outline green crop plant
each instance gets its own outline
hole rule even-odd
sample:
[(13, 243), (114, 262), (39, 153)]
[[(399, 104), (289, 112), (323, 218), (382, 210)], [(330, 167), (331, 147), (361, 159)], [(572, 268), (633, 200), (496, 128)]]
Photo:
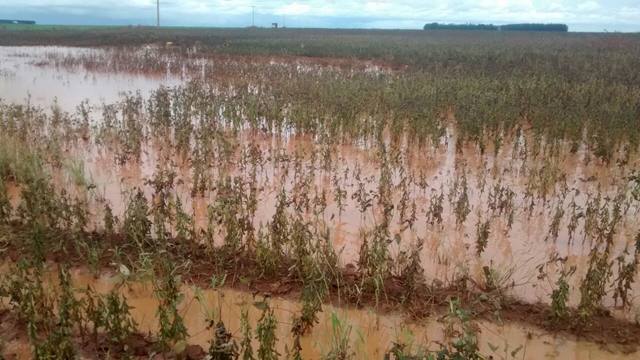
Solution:
[(96, 320), (103, 325), (107, 337), (111, 343), (121, 345), (132, 335), (137, 333), (137, 324), (132, 317), (130, 312), (131, 308), (128, 304), (126, 298), (115, 291), (111, 291), (97, 303), (97, 311), (102, 312), (102, 318), (96, 316)]
[(104, 308), (104, 302), (102, 298), (91, 286), (87, 286), (83, 293), (84, 293), (83, 309), (84, 315), (84, 320), (82, 325), (86, 329), (82, 331), (88, 332), (90, 328), (92, 339), (95, 345), (98, 345), (100, 329), (104, 327), (106, 322), (106, 314), (103, 312)]
[(350, 339), (352, 327), (344, 323), (344, 320), (341, 320), (336, 313), (332, 313), (331, 318), (332, 334), (330, 348), (329, 352), (323, 355), (321, 359), (328, 360), (345, 360), (353, 358), (355, 354), (353, 352), (350, 345)]
[(361, 288), (368, 288), (374, 291), (377, 304), (384, 292), (384, 282), (390, 274), (390, 263), (391, 261), (388, 247), (391, 242), (387, 229), (383, 225), (379, 225), (371, 232), (362, 234), (363, 238), (359, 253), (358, 264), (358, 269), (361, 275)]
[(158, 271), (154, 279), (154, 293), (159, 303), (156, 315), (159, 323), (158, 340), (162, 351), (168, 351), (187, 339), (188, 333), (178, 308), (183, 300), (183, 295), (180, 289), (181, 282), (174, 265), (171, 261), (162, 261), (157, 263)]
[(241, 328), (240, 330), (241, 334), (240, 348), (239, 351), (240, 359), (245, 360), (255, 360), (252, 343), (252, 331), (249, 319), (248, 313), (248, 309), (243, 308), (241, 312), (240, 322)]
[(186, 213), (183, 207), (182, 202), (179, 196), (176, 196), (174, 207), (175, 209), (175, 225), (174, 225), (177, 238), (182, 239), (187, 241), (195, 239), (196, 234), (194, 221), (193, 217)]
[(447, 345), (437, 352), (436, 359), (475, 359), (480, 360), (484, 358), (480, 353), (477, 335), (477, 327), (471, 320), (469, 312), (461, 307), (459, 299), (453, 299), (449, 301), (449, 308), (445, 320), (445, 335), (450, 339)]
[[(49, 351), (52, 358), (69, 359), (75, 357), (75, 352), (73, 341), (74, 326), (80, 322), (80, 303), (75, 297), (71, 282), (70, 275), (66, 266), (60, 266), (58, 274), (60, 285), (60, 292), (57, 304), (58, 312), (56, 325), (46, 340), (42, 345), (42, 349), (49, 348), (44, 351)], [(36, 356), (40, 356), (36, 350)], [(43, 354), (43, 358), (49, 357)]]
[(569, 315), (569, 309), (568, 304), (570, 285), (569, 287), (568, 279), (576, 272), (576, 267), (572, 266), (567, 269), (564, 265), (564, 260), (561, 264), (560, 274), (551, 295), (551, 317), (552, 321), (558, 322), (566, 320)]
[(591, 251), (589, 257), (589, 266), (586, 274), (580, 285), (580, 302), (578, 308), (578, 313), (582, 322), (588, 322), (599, 308), (602, 300), (606, 294), (606, 286), (612, 274), (611, 267), (613, 263), (609, 260), (610, 247), (606, 246), (603, 252), (596, 244)]
[(279, 358), (279, 354), (276, 349), (277, 337), (276, 338), (277, 320), (272, 310), (266, 300), (258, 304), (262, 309), (262, 313), (256, 327), (256, 332), (255, 336), (259, 343), (259, 346), (256, 354), (258, 359), (265, 360), (276, 360)]
[(146, 249), (153, 244), (150, 239), (151, 233), (151, 228), (152, 224), (148, 217), (150, 213), (149, 207), (145, 196), (141, 189), (137, 189), (131, 195), (124, 215), (123, 226), (123, 232), (128, 239), (137, 245), (139, 249)]

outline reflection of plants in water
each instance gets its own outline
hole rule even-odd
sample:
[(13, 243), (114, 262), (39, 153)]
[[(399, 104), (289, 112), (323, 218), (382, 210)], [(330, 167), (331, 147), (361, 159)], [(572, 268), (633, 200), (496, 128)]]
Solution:
[[(622, 306), (626, 307), (630, 306), (629, 292), (632, 288), (632, 285), (635, 280), (636, 275), (638, 271), (638, 265), (640, 261), (640, 230), (634, 240), (634, 250), (631, 255), (627, 246), (625, 248), (622, 254), (617, 257), (616, 261), (618, 265), (618, 275), (615, 281), (614, 300), (617, 306), (618, 300), (620, 300)], [(625, 262), (627, 257), (631, 257), (630, 262)]]
[(555, 211), (550, 224), (547, 236), (545, 240), (551, 239), (555, 242), (557, 240), (561, 222), (565, 211), (563, 207), (562, 199), (558, 199)]
[(223, 322), (220, 319), (213, 327), (213, 338), (210, 343), (208, 354), (211, 360), (232, 360), (238, 358), (237, 345), (230, 332), (226, 328)]
[(359, 206), (359, 211), (363, 217), (368, 208), (372, 207), (372, 200), (369, 196), (369, 194), (366, 190), (364, 181), (358, 181), (358, 190), (353, 193), (352, 198), (358, 202)]
[(432, 225), (436, 223), (441, 224), (443, 220), (443, 210), (444, 192), (441, 188), (440, 194), (436, 196), (432, 196), (431, 198), (427, 215), (428, 222)]
[(486, 221), (482, 221), (479, 215), (478, 220), (476, 227), (476, 253), (479, 257), (485, 249), (488, 243), (488, 239), (490, 235), (490, 223), (491, 219), (487, 219)]
[(454, 186), (452, 187), (453, 195), (453, 201), (452, 205), (456, 219), (456, 224), (460, 227), (465, 222), (468, 215), (471, 211), (469, 200), (467, 178), (466, 172), (463, 172), (462, 176), (458, 184), (458, 178), (455, 179)]
[(109, 204), (105, 204), (104, 209), (104, 213), (103, 220), (104, 230), (105, 234), (110, 235), (114, 234), (115, 233), (115, 229), (116, 219), (111, 208)]
[(337, 174), (334, 174), (332, 179), (334, 190), (334, 200), (338, 209), (339, 217), (340, 217), (345, 209), (345, 201), (347, 197), (347, 191), (342, 188), (339, 180)]
[(579, 220), (585, 216), (580, 206), (577, 205), (575, 201), (575, 195), (569, 205), (571, 213), (570, 219), (567, 227), (568, 229), (568, 242), (571, 243), (575, 233), (579, 225)]
[(640, 171), (635, 171), (629, 178), (629, 180), (631, 184), (631, 194), (633, 198), (637, 201), (640, 201)]
[(500, 178), (488, 195), (488, 206), (494, 215), (505, 215), (507, 219), (507, 228), (511, 229), (513, 224), (515, 213), (515, 192), (506, 185), (501, 184), (502, 179)]

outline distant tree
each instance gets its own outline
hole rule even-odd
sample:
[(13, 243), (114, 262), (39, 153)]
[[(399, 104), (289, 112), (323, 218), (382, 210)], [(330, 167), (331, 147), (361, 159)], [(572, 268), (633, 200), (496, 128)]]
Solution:
[(534, 23), (522, 23), (520, 24), (511, 24), (503, 25), (499, 27), (501, 31), (539, 31), (562, 32), (567, 32), (569, 27), (565, 24), (560, 24), (552, 23), (548, 24)]
[(12, 24), (31, 25), (36, 24), (36, 22), (32, 20), (14, 20), (4, 19), (0, 19), (0, 24)]
[(425, 30), (472, 30), (493, 31), (497, 30), (506, 31), (539, 31), (562, 32), (567, 32), (569, 27), (565, 24), (544, 24), (532, 23), (510, 24), (498, 26), (491, 24), (443, 24), (435, 22), (425, 24), (423, 28)]
[(491, 31), (496, 30), (499, 28), (492, 24), (442, 24), (436, 22), (432, 23), (424, 24), (424, 30), (480, 30)]

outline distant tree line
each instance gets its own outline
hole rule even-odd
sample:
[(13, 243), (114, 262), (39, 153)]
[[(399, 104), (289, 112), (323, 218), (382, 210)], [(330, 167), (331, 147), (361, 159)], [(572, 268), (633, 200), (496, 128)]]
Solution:
[(491, 24), (442, 24), (434, 22), (435, 23), (424, 24), (424, 30), (498, 30), (498, 26)]
[(496, 31), (542, 31), (565, 32), (569, 31), (567, 24), (549, 23), (551, 24), (533, 23), (509, 24), (504, 25), (482, 24), (442, 24), (434, 22), (435, 23), (428, 23), (424, 25), (424, 30), (473, 30)]
[(535, 23), (523, 23), (519, 24), (511, 24), (503, 25), (499, 26), (499, 30), (504, 31), (544, 31), (567, 32), (569, 27), (566, 24), (552, 23), (547, 24)]
[(0, 19), (0, 24), (27, 24), (31, 25), (36, 24), (36, 22), (32, 20), (16, 20), (4, 19)]

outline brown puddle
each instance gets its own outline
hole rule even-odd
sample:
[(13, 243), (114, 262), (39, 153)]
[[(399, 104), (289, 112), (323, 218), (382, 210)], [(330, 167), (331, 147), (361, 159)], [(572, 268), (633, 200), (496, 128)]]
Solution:
[[(433, 317), (417, 322), (408, 322), (400, 315), (391, 314), (380, 315), (368, 310), (348, 309), (325, 305), (319, 316), (319, 323), (302, 339), (303, 359), (317, 359), (329, 351), (333, 333), (333, 320), (336, 316), (342, 325), (350, 329), (350, 345), (356, 359), (382, 359), (394, 341), (437, 348), (437, 343), (444, 341), (443, 324)], [(478, 323), (480, 352), (500, 358), (521, 346), (516, 358), (521, 359), (638, 359), (638, 353), (628, 354), (608, 351), (596, 344), (558, 335), (554, 335), (516, 323), (496, 324), (483, 321)], [(188, 343), (200, 345), (207, 350), (213, 331), (207, 327), (210, 319), (218, 320), (221, 313), (226, 327), (236, 338), (240, 338), (240, 313), (247, 308), (251, 326), (253, 330), (262, 312), (252, 304), (263, 299), (241, 291), (200, 289), (194, 286), (184, 285), (182, 289), (184, 298), (179, 309), (189, 333)], [(150, 283), (128, 282), (120, 288), (132, 308), (131, 313), (142, 333), (157, 331), (156, 311), (158, 303), (153, 293), (153, 287)], [(278, 349), (281, 355), (285, 355), (285, 347), (291, 348), (291, 319), (301, 309), (298, 302), (273, 297), (268, 301), (278, 321), (277, 336), (279, 340)], [(83, 289), (89, 285), (100, 293), (107, 293), (123, 282), (119, 275), (103, 274), (97, 279), (86, 270), (73, 270), (72, 277), (74, 288)], [(20, 359), (30, 358), (30, 347), (24, 343), (10, 342), (5, 344), (4, 353), (16, 353)], [(259, 345), (254, 339), (254, 350)]]

